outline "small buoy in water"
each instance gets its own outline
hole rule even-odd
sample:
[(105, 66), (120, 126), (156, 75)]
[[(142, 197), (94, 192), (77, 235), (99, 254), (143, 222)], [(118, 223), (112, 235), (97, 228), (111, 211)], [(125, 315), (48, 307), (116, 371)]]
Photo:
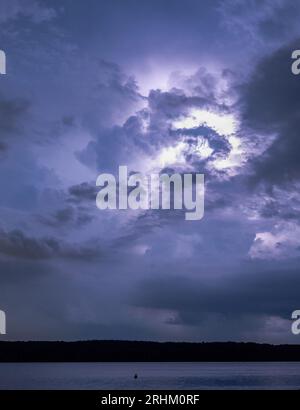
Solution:
[(134, 379), (137, 379), (138, 377), (138, 375), (136, 373), (134, 376)]

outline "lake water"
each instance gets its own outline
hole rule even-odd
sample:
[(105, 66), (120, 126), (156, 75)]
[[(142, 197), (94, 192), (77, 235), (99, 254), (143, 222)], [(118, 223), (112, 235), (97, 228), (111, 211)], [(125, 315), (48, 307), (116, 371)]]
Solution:
[[(0, 363), (0, 389), (300, 389), (300, 363), (263, 363), (258, 363)], [(134, 380), (134, 374), (138, 374), (138, 378)]]

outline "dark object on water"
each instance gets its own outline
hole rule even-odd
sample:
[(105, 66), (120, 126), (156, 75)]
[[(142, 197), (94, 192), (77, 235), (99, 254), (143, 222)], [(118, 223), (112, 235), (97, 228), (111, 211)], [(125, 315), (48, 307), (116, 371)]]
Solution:
[(134, 376), (134, 379), (137, 379), (138, 377), (138, 375), (136, 373)]

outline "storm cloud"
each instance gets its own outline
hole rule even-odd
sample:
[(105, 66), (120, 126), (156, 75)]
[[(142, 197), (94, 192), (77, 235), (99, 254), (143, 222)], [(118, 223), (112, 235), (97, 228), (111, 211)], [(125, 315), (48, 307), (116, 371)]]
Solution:
[[(0, 308), (6, 312), (9, 325), (8, 339), (80, 339), (95, 338), (173, 340), (239, 340), (273, 342), (297, 342), (290, 330), (290, 313), (298, 308), (300, 211), (299, 78), (291, 73), (291, 51), (299, 48), (299, 6), (285, 1), (154, 0), (150, 1), (68, 1), (2, 0), (0, 8), (0, 39), (7, 56), (7, 75), (0, 77), (0, 213)], [(181, 210), (98, 210), (96, 204), (98, 174), (108, 172), (117, 177), (119, 165), (126, 165), (130, 173), (203, 173), (205, 177), (205, 214), (201, 221), (185, 221)]]

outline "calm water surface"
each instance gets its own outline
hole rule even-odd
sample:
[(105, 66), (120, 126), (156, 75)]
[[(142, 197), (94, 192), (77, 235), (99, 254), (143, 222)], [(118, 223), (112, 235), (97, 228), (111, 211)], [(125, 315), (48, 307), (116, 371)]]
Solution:
[[(300, 389), (300, 363), (263, 363), (258, 363), (27, 363), (23, 364), (17, 363), (0, 363), (0, 389)], [(139, 374), (137, 381), (133, 377), (135, 373)]]

